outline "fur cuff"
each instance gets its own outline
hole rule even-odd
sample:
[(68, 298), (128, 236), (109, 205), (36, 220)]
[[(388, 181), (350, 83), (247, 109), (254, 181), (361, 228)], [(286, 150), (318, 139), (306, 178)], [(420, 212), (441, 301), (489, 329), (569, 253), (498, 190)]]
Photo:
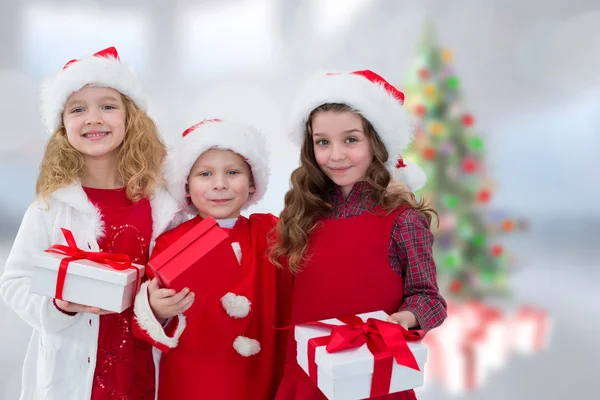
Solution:
[(150, 307), (147, 287), (150, 281), (146, 281), (142, 285), (135, 299), (134, 308), (134, 315), (139, 325), (148, 335), (154, 342), (162, 344), (169, 348), (173, 348), (177, 346), (178, 340), (185, 328), (186, 324), (185, 316), (181, 314), (177, 316), (178, 320), (170, 323), (177, 323), (177, 326), (173, 333), (172, 337), (167, 335), (163, 327), (154, 315)]
[(247, 357), (254, 355), (260, 352), (261, 349), (260, 344), (257, 340), (249, 338), (242, 336), (238, 336), (234, 341), (233, 346), (236, 351), (242, 356)]
[(234, 294), (234, 293), (229, 292), (221, 298), (221, 302), (223, 307), (229, 316), (233, 318), (243, 318), (247, 316), (250, 312), (251, 304), (247, 297)]

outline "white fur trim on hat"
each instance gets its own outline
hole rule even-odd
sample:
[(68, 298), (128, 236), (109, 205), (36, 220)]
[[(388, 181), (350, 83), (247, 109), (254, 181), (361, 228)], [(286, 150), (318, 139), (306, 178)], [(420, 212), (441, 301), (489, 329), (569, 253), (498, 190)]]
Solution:
[(188, 204), (186, 196), (186, 185), (191, 168), (200, 155), (211, 148), (230, 150), (244, 157), (251, 168), (255, 190), (241, 209), (245, 209), (259, 201), (264, 195), (267, 188), (269, 176), (269, 151), (266, 139), (264, 135), (252, 127), (242, 124), (218, 120), (206, 120), (189, 129), (178, 144), (170, 150), (165, 164), (164, 173), (168, 183), (169, 191), (183, 210), (196, 215), (198, 210)]
[(257, 340), (249, 338), (242, 336), (238, 336), (234, 341), (233, 346), (236, 351), (242, 356), (247, 357), (254, 355), (260, 352), (261, 348), (260, 344)]
[[(293, 101), (289, 132), (291, 140), (298, 146), (302, 146), (305, 134), (305, 128), (309, 117), (313, 110), (326, 103), (337, 103), (346, 104), (358, 112), (371, 123), (388, 151), (389, 157), (387, 164), (389, 170), (393, 171), (397, 159), (413, 140), (414, 131), (402, 102), (396, 95), (402, 93), (391, 86), (384, 87), (390, 83), (372, 81), (360, 73), (371, 75), (383, 79), (371, 71), (359, 71), (355, 73), (351, 72), (333, 73), (318, 73), (307, 80)], [(401, 179), (405, 184), (407, 179), (412, 182), (421, 179), (419, 175), (424, 174), (417, 166), (417, 169), (410, 168), (402, 173)], [(409, 176), (413, 172), (417, 173), (418, 177)], [(389, 91), (391, 87), (395, 92)]]
[(247, 316), (250, 312), (251, 304), (247, 297), (234, 294), (234, 293), (229, 292), (221, 298), (221, 302), (223, 307), (229, 316), (233, 318), (243, 318)]
[(425, 185), (427, 178), (426, 174), (419, 166), (412, 162), (404, 161), (405, 166), (399, 168), (395, 166), (391, 169), (391, 173), (394, 180), (402, 182), (411, 190), (414, 191), (420, 189)]
[[(129, 97), (141, 109), (145, 111), (147, 107), (147, 96), (138, 78), (131, 68), (112, 56), (101, 56), (93, 55), (70, 63), (56, 75), (45, 82), (41, 90), (41, 103), (42, 117), (48, 131), (53, 132), (61, 126), (64, 107), (71, 94), (88, 85), (112, 88)], [(115, 55), (116, 50), (112, 49)]]

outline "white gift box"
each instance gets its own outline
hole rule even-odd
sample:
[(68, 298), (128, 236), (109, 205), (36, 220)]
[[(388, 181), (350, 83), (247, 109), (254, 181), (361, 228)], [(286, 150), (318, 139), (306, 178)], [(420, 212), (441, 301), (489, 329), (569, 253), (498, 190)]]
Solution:
[[(475, 312), (472, 307), (460, 304), (452, 304), (448, 311), (448, 317), (441, 326), (429, 332), (424, 341), (430, 350), (427, 365), (432, 367), (432, 374), (450, 395), (461, 395), (479, 388), (484, 385), (489, 377), (495, 357), (492, 347), (497, 333), (490, 334), (489, 325), (485, 325), (481, 317), (483, 313)], [(495, 332), (495, 327), (490, 330)]]
[(477, 343), (478, 349), (482, 354), (481, 360), (483, 368), (491, 370), (499, 370), (506, 364), (510, 350), (511, 340), (508, 328), (509, 324), (509, 320), (500, 309), (477, 302), (470, 302), (463, 306), (463, 318), (472, 324), (469, 326), (470, 332), (480, 332)]
[[(120, 271), (99, 263), (87, 260), (76, 260), (69, 263), (63, 290), (63, 300), (92, 307), (96, 307), (109, 311), (119, 313), (132, 306), (138, 282), (136, 280), (136, 271), (132, 269)], [(31, 283), (30, 292), (55, 298), (58, 271), (60, 263), (65, 256), (57, 254), (44, 252), (33, 256), (33, 273)], [(144, 273), (144, 266), (136, 264), (131, 264), (138, 268), (140, 280)]]
[[(344, 400), (361, 399), (370, 397), (371, 383), (373, 375), (374, 357), (365, 344), (362, 347), (333, 353), (328, 353), (325, 346), (316, 347), (315, 362), (317, 366), (317, 377), (318, 387), (329, 400)], [(407, 342), (418, 364), (420, 371), (399, 364), (394, 360), (392, 370), (392, 375), (389, 392), (394, 393), (419, 387), (423, 385), (424, 375), (424, 366), (427, 359), (427, 348), (422, 342)], [(330, 328), (305, 325), (295, 327), (295, 336), (297, 343), (297, 359), (300, 366), (309, 374), (308, 359), (308, 341), (314, 338), (329, 335)], [(380, 311), (357, 315), (365, 321), (369, 318), (384, 320), (389, 316), (385, 312)], [(334, 319), (321, 321), (328, 324), (344, 325), (341, 321)]]
[(448, 317), (442, 326), (429, 332), (424, 340), (429, 350), (427, 366), (431, 366), (431, 372), (426, 366), (426, 373), (431, 373), (444, 389), (452, 395), (461, 395), (480, 387), (484, 384), (490, 372), (485, 363), (485, 344), (481, 341), (470, 341), (464, 329), (464, 324), (460, 315), (453, 314)]
[(518, 311), (513, 321), (513, 329), (514, 333), (513, 340), (513, 345), (516, 351), (522, 354), (530, 355), (535, 352), (542, 351), (546, 349), (548, 345), (552, 326), (552, 321), (547, 312), (543, 310), (533, 308), (526, 306), (522, 306)]

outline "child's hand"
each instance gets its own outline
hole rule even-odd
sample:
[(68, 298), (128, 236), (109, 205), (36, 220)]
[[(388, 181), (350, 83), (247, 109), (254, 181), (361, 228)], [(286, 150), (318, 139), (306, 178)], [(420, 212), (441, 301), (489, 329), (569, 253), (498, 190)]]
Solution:
[(92, 307), (79, 304), (57, 299), (55, 299), (55, 305), (61, 310), (67, 313), (73, 313), (86, 312), (101, 315), (112, 313), (111, 311), (107, 311), (96, 307)]
[(412, 312), (408, 311), (400, 311), (389, 316), (387, 320), (389, 322), (396, 323), (400, 325), (406, 329), (409, 329), (417, 326), (418, 324), (416, 318)]
[(195, 294), (187, 288), (182, 289), (181, 291), (177, 293), (172, 289), (160, 288), (158, 282), (155, 277), (148, 285), (148, 293), (150, 306), (155, 316), (160, 323), (164, 323), (167, 319), (187, 311), (193, 303)]

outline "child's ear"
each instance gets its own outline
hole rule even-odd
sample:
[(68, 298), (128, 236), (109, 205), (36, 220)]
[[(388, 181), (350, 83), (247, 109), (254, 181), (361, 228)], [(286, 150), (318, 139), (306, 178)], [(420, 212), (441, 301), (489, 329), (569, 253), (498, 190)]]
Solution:
[(189, 190), (189, 186), (187, 183), (185, 186), (185, 197), (189, 198), (190, 196)]
[(249, 193), (252, 194), (256, 192), (256, 189), (254, 183), (251, 182), (249, 188)]

